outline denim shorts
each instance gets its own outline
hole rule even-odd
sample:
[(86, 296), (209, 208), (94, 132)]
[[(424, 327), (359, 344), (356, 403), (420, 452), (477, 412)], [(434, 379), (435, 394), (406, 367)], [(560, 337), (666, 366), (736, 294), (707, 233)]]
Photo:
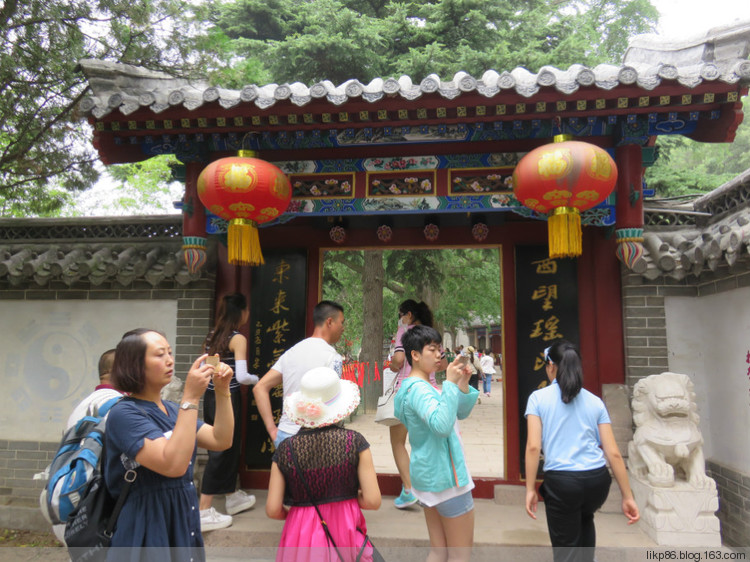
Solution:
[(470, 491), (463, 494), (440, 503), (434, 506), (442, 517), (449, 518), (455, 518), (463, 515), (473, 510), (474, 506), (473, 498)]

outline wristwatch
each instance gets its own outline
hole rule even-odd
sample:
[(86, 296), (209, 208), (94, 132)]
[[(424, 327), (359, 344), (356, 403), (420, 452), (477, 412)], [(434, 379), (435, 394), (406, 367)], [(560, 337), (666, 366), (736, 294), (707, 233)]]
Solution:
[(180, 408), (182, 410), (189, 410), (193, 409), (194, 410), (199, 410), (198, 405), (195, 404), (190, 402), (185, 402), (181, 403)]

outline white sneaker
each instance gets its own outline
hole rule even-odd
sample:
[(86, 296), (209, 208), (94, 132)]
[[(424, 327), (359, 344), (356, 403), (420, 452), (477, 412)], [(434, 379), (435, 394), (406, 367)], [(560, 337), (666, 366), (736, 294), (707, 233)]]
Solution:
[(216, 509), (212, 507), (208, 509), (200, 511), (200, 515), (201, 531), (204, 532), (221, 529), (231, 526), (233, 521), (232, 516), (221, 514), (215, 510)]
[(256, 502), (255, 496), (247, 494), (242, 490), (238, 490), (234, 493), (226, 496), (226, 510), (229, 515), (234, 515), (252, 508)]

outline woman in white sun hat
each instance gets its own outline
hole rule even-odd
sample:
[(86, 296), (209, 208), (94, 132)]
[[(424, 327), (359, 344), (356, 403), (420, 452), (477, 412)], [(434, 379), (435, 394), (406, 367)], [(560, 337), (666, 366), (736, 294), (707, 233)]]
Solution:
[[(302, 428), (297, 434), (283, 441), (273, 455), (266, 508), (269, 518), (286, 520), (282, 534), (276, 561), (320, 558), (329, 548), (333, 560), (337, 558), (331, 539), (340, 552), (355, 555), (362, 548), (367, 530), (362, 509), (379, 509), (381, 497), (369, 444), (362, 435), (338, 424), (355, 410), (360, 400), (357, 384), (339, 378), (335, 371), (326, 366), (309, 370), (302, 378), (300, 390), (288, 396), (284, 403), (285, 414)], [(365, 558), (372, 551), (367, 544)], [(325, 530), (323, 521), (330, 532), (330, 538)]]

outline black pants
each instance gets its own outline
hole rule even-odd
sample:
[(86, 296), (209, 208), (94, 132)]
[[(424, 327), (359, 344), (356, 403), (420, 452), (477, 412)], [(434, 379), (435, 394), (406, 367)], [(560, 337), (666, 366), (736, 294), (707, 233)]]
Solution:
[(474, 388), (478, 390), (479, 388), (479, 374), (472, 374), (469, 380), (469, 385)]
[[(200, 493), (213, 495), (228, 494), (235, 492), (241, 456), (241, 393), (239, 389), (230, 393), (234, 416), (234, 432), (232, 446), (224, 451), (208, 451), (208, 459), (203, 475)], [(216, 399), (214, 390), (207, 390), (204, 395), (204, 421), (210, 425), (214, 424), (216, 409)]]
[(594, 557), (594, 549), (596, 542), (596, 535), (594, 523), (594, 514), (603, 504), (607, 498), (611, 482), (611, 478), (607, 466), (587, 471), (549, 471), (544, 473), (544, 481), (540, 489), (540, 493), (544, 499), (547, 523), (555, 562), (591, 562)]

